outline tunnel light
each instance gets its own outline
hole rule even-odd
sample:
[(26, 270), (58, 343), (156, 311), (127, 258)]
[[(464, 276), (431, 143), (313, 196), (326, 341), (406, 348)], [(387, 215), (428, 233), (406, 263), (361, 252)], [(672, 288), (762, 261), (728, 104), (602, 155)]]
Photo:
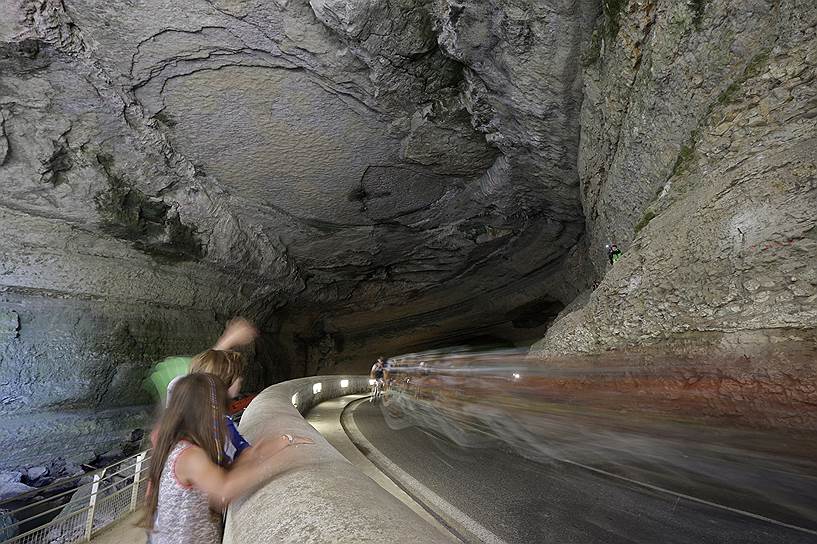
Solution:
[(370, 386), (375, 384), (375, 380), (373, 379), (369, 379), (369, 384)]
[(314, 395), (316, 395), (321, 392), (322, 388), (322, 383), (318, 382), (318, 383), (313, 384), (312, 388), (313, 394)]
[(297, 393), (292, 395), (291, 402), (294, 405), (292, 406), (297, 406), (298, 397)]
[(344, 379), (340, 381), (340, 386), (343, 388), (347, 388), (349, 385), (349, 381), (348, 379)]
[(513, 373), (513, 378), (516, 380), (520, 379), (520, 377), (521, 377), (519, 373)]

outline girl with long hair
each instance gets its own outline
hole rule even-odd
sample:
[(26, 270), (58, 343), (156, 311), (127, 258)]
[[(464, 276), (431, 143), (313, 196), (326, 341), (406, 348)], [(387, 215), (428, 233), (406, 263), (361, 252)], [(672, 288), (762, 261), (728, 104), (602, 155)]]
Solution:
[(195, 373), (184, 377), (175, 384), (169, 403), (158, 425), (158, 433), (149, 471), (149, 488), (144, 524), (149, 531), (151, 544), (215, 544), (221, 542), (221, 517), (218, 512), (233, 500), (257, 488), (276, 471), (275, 454), (292, 445), (313, 443), (309, 438), (285, 435), (272, 439), (262, 439), (244, 455), (249, 457), (234, 465), (231, 470), (225, 470), (224, 445), (227, 439), (225, 416), (228, 399), (226, 387), (219, 377), (205, 373)]

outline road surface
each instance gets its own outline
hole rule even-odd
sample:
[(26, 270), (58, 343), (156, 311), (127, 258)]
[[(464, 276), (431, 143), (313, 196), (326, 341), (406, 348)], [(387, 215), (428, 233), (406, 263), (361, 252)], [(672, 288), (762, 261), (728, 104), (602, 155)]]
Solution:
[(351, 420), (368, 443), (364, 448), (373, 447), (426, 488), (482, 526), (494, 542), (580, 544), (595, 543), (614, 544), (703, 543), (733, 544), (817, 544), (817, 533), (802, 531), (727, 509), (699, 503), (680, 496), (646, 488), (562, 462), (540, 463), (517, 456), (496, 442), (480, 448), (464, 448), (419, 428), (390, 429), (382, 416), (379, 404), (362, 401), (349, 406)]

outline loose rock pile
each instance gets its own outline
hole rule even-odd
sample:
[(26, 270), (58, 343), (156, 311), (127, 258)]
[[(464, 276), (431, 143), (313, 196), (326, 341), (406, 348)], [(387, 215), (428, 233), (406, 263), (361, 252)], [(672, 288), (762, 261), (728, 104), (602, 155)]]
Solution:
[[(0, 472), (0, 539), (9, 538), (22, 531), (28, 531), (56, 518), (66, 518), (72, 513), (88, 506), (94, 477), (90, 473), (102, 467), (108, 467), (97, 500), (101, 500), (123, 489), (131, 483), (134, 475), (133, 460), (128, 460), (118, 463), (143, 449), (144, 430), (136, 429), (117, 447), (99, 453), (86, 464), (79, 465), (59, 457), (47, 463)], [(59, 530), (48, 538), (55, 542), (68, 541), (75, 537), (75, 529), (70, 529), (70, 535)], [(95, 527), (104, 525), (112, 520), (110, 512), (101, 512), (95, 519)], [(41, 516), (36, 515), (61, 505), (66, 505), (58, 512)], [(52, 501), (46, 501), (29, 510), (25, 507), (54, 496)], [(75, 492), (68, 494), (62, 494), (74, 488)], [(21, 520), (22, 525), (10, 527)], [(13, 517), (10, 511), (16, 511)]]

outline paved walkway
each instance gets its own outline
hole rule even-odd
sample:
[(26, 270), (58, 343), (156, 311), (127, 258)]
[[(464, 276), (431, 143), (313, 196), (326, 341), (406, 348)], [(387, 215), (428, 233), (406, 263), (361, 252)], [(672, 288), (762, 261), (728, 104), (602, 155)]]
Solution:
[(142, 515), (142, 511), (137, 511), (120, 522), (105, 530), (90, 541), (96, 544), (145, 544), (147, 539), (145, 529), (136, 526)]

